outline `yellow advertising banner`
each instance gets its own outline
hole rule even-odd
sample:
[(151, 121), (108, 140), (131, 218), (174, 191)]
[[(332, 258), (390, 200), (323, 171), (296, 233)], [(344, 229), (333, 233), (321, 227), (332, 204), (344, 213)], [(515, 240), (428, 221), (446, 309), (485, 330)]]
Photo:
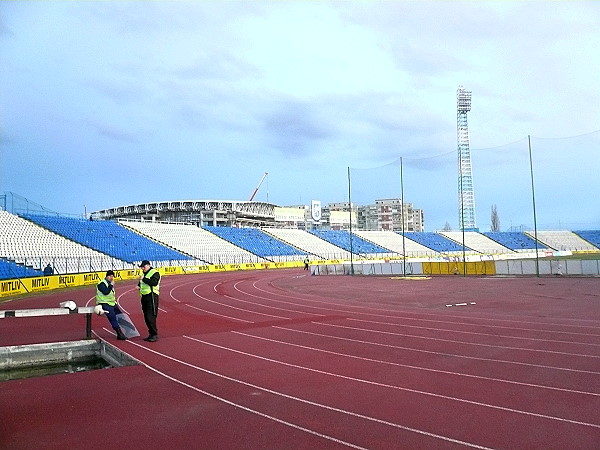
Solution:
[(55, 289), (59, 287), (57, 277), (51, 276), (46, 276), (44, 277), (40, 277), (30, 278), (22, 280), (25, 287), (29, 292), (37, 292)]
[[(26, 278), (22, 279), (0, 280), (0, 297), (6, 297), (35, 292), (40, 292), (66, 288), (97, 284), (104, 279), (106, 272), (92, 272), (86, 273)], [(232, 271), (292, 268), (302, 267), (304, 262), (298, 261), (274, 262), (211, 265), (162, 267), (157, 269), (164, 276), (184, 274), (191, 274)], [(115, 280), (131, 280), (139, 277), (141, 270), (114, 270)]]
[(17, 295), (27, 292), (24, 286), (20, 280), (5, 280), (0, 282), (0, 297), (8, 296)]

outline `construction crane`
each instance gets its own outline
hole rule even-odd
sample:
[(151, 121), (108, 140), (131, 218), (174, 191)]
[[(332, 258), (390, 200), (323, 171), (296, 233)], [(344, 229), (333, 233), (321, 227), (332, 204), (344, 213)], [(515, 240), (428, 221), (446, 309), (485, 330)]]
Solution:
[(268, 174), (269, 173), (265, 172), (257, 187), (256, 187), (249, 200), (250, 202), (253, 201), (253, 200), (255, 196), (262, 184), (264, 180), (268, 175)]

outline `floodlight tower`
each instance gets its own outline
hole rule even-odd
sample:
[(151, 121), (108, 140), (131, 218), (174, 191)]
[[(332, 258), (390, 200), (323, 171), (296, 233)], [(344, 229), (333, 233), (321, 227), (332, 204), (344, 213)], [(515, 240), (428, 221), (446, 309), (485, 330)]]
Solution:
[(457, 91), (457, 130), (458, 152), (458, 181), (459, 203), (459, 226), (460, 230), (476, 231), (474, 191), (472, 177), (472, 170), (469, 143), (470, 143), (467, 118), (467, 112), (471, 110), (471, 91), (467, 91), (460, 85)]

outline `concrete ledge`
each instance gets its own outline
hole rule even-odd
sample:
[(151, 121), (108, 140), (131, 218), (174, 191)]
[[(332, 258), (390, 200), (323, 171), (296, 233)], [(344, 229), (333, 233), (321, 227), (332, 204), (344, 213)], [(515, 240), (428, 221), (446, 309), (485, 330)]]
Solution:
[(76, 341), (25, 345), (16, 346), (0, 347), (0, 370), (8, 370), (18, 368), (56, 364), (87, 359), (94, 357), (100, 357), (114, 367), (134, 365), (140, 364), (126, 355), (118, 349), (103, 341), (89, 340)]

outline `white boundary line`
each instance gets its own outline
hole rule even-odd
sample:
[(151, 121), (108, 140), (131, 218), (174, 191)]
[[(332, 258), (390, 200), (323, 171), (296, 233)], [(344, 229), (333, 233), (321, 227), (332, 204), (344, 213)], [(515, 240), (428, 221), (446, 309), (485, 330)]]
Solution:
[[(131, 344), (155, 354), (189, 367), (220, 378), (292, 400), (362, 419), (393, 427), (402, 430), (407, 431), (473, 448), (484, 450), (493, 450), (492, 448), (454, 439), (449, 437), (440, 435), (390, 422), (322, 404), (286, 394), (256, 385), (218, 373), (209, 370), (178, 359), (131, 341), (126, 341)], [(282, 420), (251, 409), (222, 398), (208, 392), (195, 387), (162, 372), (143, 362), (141, 364), (158, 374), (184, 386), (217, 400), (246, 411), (308, 433), (354, 448), (367, 450), (367, 449), (338, 439)], [(188, 339), (197, 340), (184, 335), (183, 337)], [(107, 328), (103, 329), (110, 332)]]
[[(600, 393), (589, 392), (536, 384), (483, 376), (424, 367), (388, 361), (379, 360), (322, 349), (297, 344), (239, 332), (232, 331), (232, 333), (238, 334), (250, 337), (302, 348), (349, 358), (382, 364), (411, 369), (457, 376), (477, 379), (495, 382), (512, 384), (529, 387), (552, 390), (571, 393), (594, 396), (600, 397)], [(289, 331), (304, 333), (321, 337), (332, 337), (327, 335), (307, 332), (279, 326), (273, 326), (272, 328)], [(366, 343), (368, 342), (345, 338), (348, 341), (360, 343)]]
[(386, 384), (328, 372), (268, 358), (223, 346), (187, 336), (183, 334), (183, 337), (200, 343), (265, 361), (290, 367), (334, 377), (380, 387), (388, 388), (447, 400), (498, 410), (534, 417), (590, 427), (600, 429), (600, 424), (595, 424), (568, 419), (520, 410), (469, 400), (408, 388)]
[[(213, 303), (222, 306), (240, 311), (245, 312), (252, 314), (265, 316), (274, 318), (279, 319), (288, 320), (288, 317), (277, 316), (263, 313), (255, 312), (257, 311), (248, 310), (230, 305), (206, 298), (196, 292), (196, 285), (193, 290), (194, 295), (210, 303)], [(213, 291), (216, 286), (217, 285), (213, 286)], [(216, 283), (219, 284), (221, 283)]]
[[(573, 356), (579, 356), (593, 358), (600, 358), (598, 355), (593, 355), (573, 353), (563, 352), (552, 350), (516, 347), (505, 346), (447, 339), (392, 332), (388, 332), (380, 330), (353, 328), (358, 330), (371, 331), (377, 333), (391, 334), (404, 337), (411, 337), (419, 339), (434, 340), (444, 342), (458, 343), (466, 345), (482, 346), (496, 348), (502, 348), (514, 350), (549, 353)], [(424, 327), (420, 327), (412, 325), (407, 325), (349, 318), (344, 319), (355, 322), (363, 322), (367, 323), (405, 328), (413, 328), (431, 331), (448, 331), (455, 333), (474, 334), (480, 336), (503, 337), (501, 338), (516, 339), (535, 341), (573, 344), (575, 345), (581, 343), (565, 341), (551, 341), (535, 338), (516, 337), (500, 335), (493, 335), (485, 333), (479, 333), (468, 331), (459, 331), (436, 328)], [(584, 342), (582, 345), (591, 345)]]
[[(487, 361), (535, 367), (567, 371), (600, 375), (600, 372), (566, 368), (553, 366), (540, 365), (515, 361), (511, 361), (462, 355), (438, 352), (430, 350), (419, 349), (408, 347), (397, 346), (389, 344), (375, 343), (366, 341), (362, 341), (374, 345), (425, 353), (448, 356), (452, 356), (458, 358), (472, 359), (474, 360)], [(311, 322), (311, 324), (340, 328), (383, 334), (397, 335), (397, 333), (358, 328), (319, 322)], [(349, 339), (344, 337), (329, 336), (341, 339)]]
[[(409, 311), (394, 309), (376, 308), (363, 305), (351, 305), (329, 302), (322, 299), (317, 300), (310, 298), (293, 296), (284, 293), (274, 292), (260, 288), (255, 283), (267, 280), (261, 279), (253, 282), (252, 287), (260, 292), (290, 299), (294, 299), (326, 305), (332, 305), (338, 307), (371, 309), (373, 311), (378, 311), (399, 314), (413, 314), (417, 315), (439, 317), (439, 314), (428, 313), (423, 311)], [(576, 325), (560, 323), (529, 321), (495, 317), (493, 318), (477, 316), (477, 320), (499, 322), (513, 322), (519, 324), (529, 324), (547, 326), (555, 326), (579, 328), (592, 328), (596, 329), (600, 323), (599, 320), (566, 318), (564, 320), (592, 322), (590, 325)], [(440, 322), (455, 324), (474, 325), (471, 323), (443, 321), (421, 318), (412, 318), (400, 316), (391, 316), (400, 319), (418, 320)], [(455, 315), (451, 316), (445, 316), (460, 319), (473, 319), (473, 316), (466, 316)], [(391, 317), (383, 314), (376, 314), (353, 311), (357, 314), (374, 315), (382, 315), (386, 317)], [(303, 305), (307, 307), (321, 309), (331, 309), (322, 307)], [(487, 325), (491, 327), (502, 327), (495, 325)], [(346, 313), (353, 312), (347, 308)], [(253, 295), (243, 291), (239, 291), (249, 295)], [(278, 300), (271, 299), (273, 302)], [(262, 299), (267, 297), (258, 297)], [(503, 327), (510, 329), (512, 327)], [(586, 335), (588, 334), (580, 333)]]

